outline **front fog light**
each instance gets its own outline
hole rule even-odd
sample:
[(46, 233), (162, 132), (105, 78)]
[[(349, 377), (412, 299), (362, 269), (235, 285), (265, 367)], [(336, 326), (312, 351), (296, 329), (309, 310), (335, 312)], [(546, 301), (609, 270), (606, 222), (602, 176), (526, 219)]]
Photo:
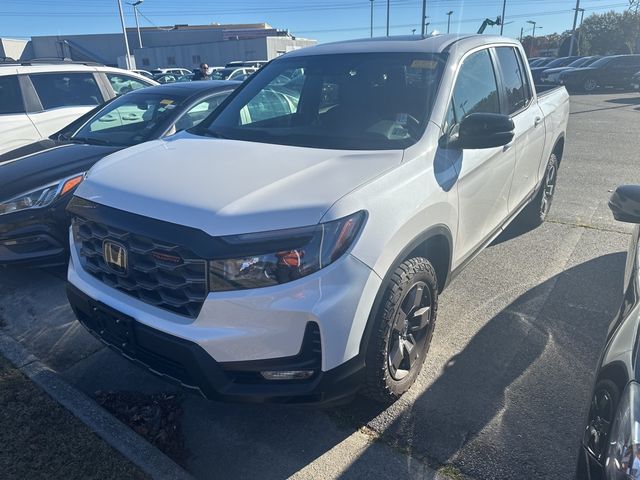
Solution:
[(314, 370), (295, 370), (293, 371), (264, 371), (260, 372), (263, 377), (267, 380), (302, 380), (310, 378), (314, 374)]

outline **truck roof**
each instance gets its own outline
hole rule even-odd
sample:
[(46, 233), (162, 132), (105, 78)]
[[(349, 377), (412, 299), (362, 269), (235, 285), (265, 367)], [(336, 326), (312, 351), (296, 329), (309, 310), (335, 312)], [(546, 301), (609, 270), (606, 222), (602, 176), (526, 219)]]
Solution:
[(438, 34), (425, 37), (418, 35), (379, 37), (334, 42), (300, 49), (286, 54), (286, 57), (329, 54), (380, 52), (405, 52), (428, 53), (442, 53), (446, 51), (453, 45), (459, 46), (466, 50), (480, 46), (495, 43), (519, 45), (518, 41), (508, 37), (474, 34)]

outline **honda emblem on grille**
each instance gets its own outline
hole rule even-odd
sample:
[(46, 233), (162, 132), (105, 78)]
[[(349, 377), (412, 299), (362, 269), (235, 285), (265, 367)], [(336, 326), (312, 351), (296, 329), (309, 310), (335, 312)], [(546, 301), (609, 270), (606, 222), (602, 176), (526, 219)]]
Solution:
[(114, 272), (121, 275), (126, 273), (128, 265), (127, 250), (123, 245), (106, 239), (103, 243), (103, 255), (106, 265)]

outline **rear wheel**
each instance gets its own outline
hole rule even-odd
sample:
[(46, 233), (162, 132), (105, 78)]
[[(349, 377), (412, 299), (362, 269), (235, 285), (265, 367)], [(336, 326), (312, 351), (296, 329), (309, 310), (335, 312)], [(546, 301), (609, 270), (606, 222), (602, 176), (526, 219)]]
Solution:
[(415, 257), (405, 261), (395, 269), (380, 306), (375, 315), (375, 325), (368, 347), (366, 361), (366, 381), (363, 392), (367, 396), (375, 400), (388, 403), (396, 400), (411, 387), (420, 371), (428, 351), (434, 328), (437, 310), (438, 290), (435, 270), (429, 261), (422, 257)]
[(542, 224), (546, 218), (551, 207), (556, 186), (558, 167), (558, 162), (556, 154), (552, 153), (546, 167), (542, 183), (538, 192), (532, 201), (521, 213), (519, 220), (528, 227), (534, 228)]
[(598, 85), (595, 79), (591, 78), (588, 78), (584, 80), (583, 84), (583, 88), (585, 92), (592, 92), (596, 90), (598, 86)]

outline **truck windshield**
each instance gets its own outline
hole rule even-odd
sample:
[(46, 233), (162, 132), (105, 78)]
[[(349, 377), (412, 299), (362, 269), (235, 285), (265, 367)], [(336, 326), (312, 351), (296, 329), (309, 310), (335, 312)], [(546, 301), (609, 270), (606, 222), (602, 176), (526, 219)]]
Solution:
[(285, 58), (271, 63), (258, 72), (221, 112), (208, 119), (191, 132), (196, 134), (256, 142), (303, 146), (312, 148), (374, 150), (406, 148), (416, 142), (424, 131), (445, 62), (444, 55), (407, 53), (364, 53), (309, 56)]

